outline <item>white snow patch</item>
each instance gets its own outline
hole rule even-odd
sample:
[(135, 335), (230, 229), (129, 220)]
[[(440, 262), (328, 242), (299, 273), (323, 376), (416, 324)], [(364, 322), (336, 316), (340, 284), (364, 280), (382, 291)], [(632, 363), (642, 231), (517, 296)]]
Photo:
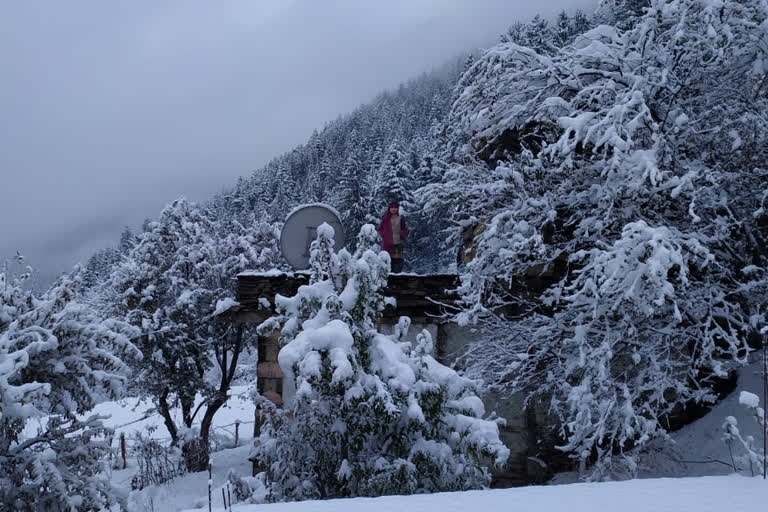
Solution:
[(759, 406), (759, 398), (757, 395), (747, 391), (742, 391), (739, 396), (739, 402), (740, 404), (752, 409), (757, 409)]
[(219, 315), (227, 311), (232, 308), (240, 305), (238, 302), (231, 298), (227, 297), (227, 298), (217, 301), (216, 307), (214, 312), (214, 316)]

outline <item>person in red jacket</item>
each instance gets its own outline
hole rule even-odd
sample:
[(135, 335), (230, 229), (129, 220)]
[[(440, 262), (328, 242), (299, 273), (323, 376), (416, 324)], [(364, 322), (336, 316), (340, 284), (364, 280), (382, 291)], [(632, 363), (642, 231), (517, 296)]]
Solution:
[(408, 231), (404, 218), (399, 213), (399, 205), (397, 201), (392, 200), (389, 205), (378, 228), (378, 232), (382, 239), (381, 247), (391, 255), (391, 271), (396, 273), (402, 271), (404, 263), (403, 254), (403, 241), (407, 239)]

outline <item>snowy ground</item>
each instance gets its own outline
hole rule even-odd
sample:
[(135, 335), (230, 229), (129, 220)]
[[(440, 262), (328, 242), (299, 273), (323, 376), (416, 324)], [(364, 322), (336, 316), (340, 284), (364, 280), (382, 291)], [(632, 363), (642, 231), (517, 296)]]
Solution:
[[(110, 416), (103, 423), (116, 430), (112, 445), (118, 455), (119, 438), (121, 433), (125, 433), (128, 449), (127, 469), (112, 470), (110, 475), (113, 486), (123, 498), (129, 498), (129, 512), (175, 512), (181, 509), (207, 505), (207, 473), (189, 474), (175, 480), (167, 485), (131, 492), (131, 481), (136, 472), (136, 461), (129, 455), (133, 437), (136, 432), (146, 433), (148, 428), (153, 429), (151, 437), (162, 442), (169, 442), (170, 438), (160, 415), (152, 412), (154, 408), (149, 401), (128, 398), (115, 402), (106, 402), (99, 405), (91, 412)], [(234, 386), (227, 404), (218, 411), (214, 419), (212, 435), (215, 444), (229, 448), (212, 453), (213, 485), (220, 489), (230, 469), (248, 477), (251, 473), (251, 466), (247, 459), (252, 442), (254, 406), (249, 396), (249, 386)], [(33, 434), (42, 424), (33, 421), (28, 424), (26, 434)], [(235, 424), (240, 421), (238, 447), (234, 448)], [(177, 424), (181, 424), (179, 411), (175, 411)]]
[[(113, 481), (128, 498), (129, 512), (176, 512), (183, 509), (204, 508), (207, 512), (207, 485), (208, 477), (207, 472), (191, 473), (177, 479), (166, 485), (149, 487), (139, 491), (130, 492), (130, 479), (136, 471), (130, 468), (124, 471), (114, 471), (113, 476)], [(221, 495), (221, 489), (226, 483), (227, 475), (230, 469), (241, 475), (247, 476), (251, 475), (251, 465), (247, 458), (250, 451), (250, 443), (246, 445), (231, 449), (226, 449), (212, 454), (211, 462), (212, 466), (212, 483), (214, 502), (223, 510)]]
[[(651, 479), (593, 484), (575, 484), (556, 486), (538, 486), (521, 488), (426, 495), (385, 497), (373, 499), (353, 499), (286, 503), (266, 505), (233, 505), (232, 512), (354, 512), (362, 510), (369, 512), (463, 512), (470, 510), (537, 512), (612, 512), (718, 512), (735, 511), (742, 512), (763, 510), (768, 496), (768, 483), (761, 478), (733, 476), (674, 479)], [(214, 511), (223, 511), (220, 498), (214, 505)]]
[[(731, 461), (728, 449), (721, 439), (723, 434), (722, 426), (727, 416), (736, 417), (742, 435), (752, 435), (762, 446), (762, 438), (759, 427), (745, 407), (739, 404), (739, 393), (746, 390), (759, 396), (762, 404), (761, 370), (763, 365), (759, 360), (741, 369), (735, 391), (721, 401), (705, 416), (671, 435), (675, 443), (671, 446), (667, 443), (657, 443), (652, 451), (642, 461), (640, 477), (666, 477), (724, 475), (732, 473), (732, 469), (728, 465)], [(741, 470), (749, 474), (747, 468), (742, 465)], [(734, 456), (743, 454), (734, 449)], [(768, 501), (768, 488), (766, 488), (766, 501)]]
[[(709, 414), (672, 435), (675, 444), (659, 443), (643, 458), (640, 474), (642, 480), (596, 484), (576, 484), (576, 475), (560, 474), (553, 483), (560, 485), (427, 496), (397, 497), (269, 505), (259, 505), (258, 510), (311, 512), (367, 509), (371, 512), (407, 509), (411, 512), (438, 510), (442, 512), (487, 506), (497, 509), (503, 505), (505, 509), (543, 512), (559, 510), (567, 503), (569, 512), (610, 510), (633, 511), (690, 511), (757, 510), (758, 496), (761, 510), (768, 497), (768, 484), (760, 478), (748, 478), (731, 475), (729, 451), (721, 440), (723, 423), (726, 416), (736, 416), (742, 434), (758, 436), (758, 428), (746, 409), (738, 403), (739, 391), (747, 391), (760, 394), (760, 362), (742, 369), (736, 391), (717, 404)], [(241, 420), (239, 446), (215, 452), (212, 456), (214, 509), (222, 510), (221, 489), (230, 468), (242, 476), (250, 476), (250, 464), (247, 460), (252, 436), (253, 406), (248, 396), (248, 386), (234, 388), (230, 403), (217, 414), (214, 424), (214, 432), (221, 446), (233, 446), (234, 422)], [(112, 481), (124, 497), (130, 496), (130, 512), (173, 512), (190, 509), (207, 509), (207, 473), (188, 474), (168, 484), (131, 493), (130, 482), (136, 470), (134, 461), (129, 458), (127, 469), (112, 471)], [(161, 418), (156, 413), (145, 418), (151, 404), (133, 399), (100, 404), (94, 412), (112, 415), (105, 423), (130, 438), (134, 432), (148, 426), (157, 426), (153, 436), (158, 439), (168, 437)], [(258, 506), (235, 506), (234, 511), (245, 512), (256, 511)]]

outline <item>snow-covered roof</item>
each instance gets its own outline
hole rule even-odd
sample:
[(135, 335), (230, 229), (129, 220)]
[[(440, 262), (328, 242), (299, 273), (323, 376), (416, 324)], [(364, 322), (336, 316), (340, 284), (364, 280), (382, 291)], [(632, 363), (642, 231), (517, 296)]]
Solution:
[(293, 272), (286, 272), (275, 268), (265, 271), (249, 271), (251, 270), (244, 271), (238, 274), (238, 277), (244, 276), (253, 277), (275, 277), (282, 276), (293, 277), (295, 273)]

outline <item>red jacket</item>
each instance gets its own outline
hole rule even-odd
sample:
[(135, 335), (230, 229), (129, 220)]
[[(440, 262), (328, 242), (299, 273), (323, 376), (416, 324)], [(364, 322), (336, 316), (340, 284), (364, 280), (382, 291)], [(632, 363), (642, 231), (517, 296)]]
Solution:
[[(391, 252), (393, 248), (393, 236), (391, 224), (391, 215), (389, 207), (396, 205), (399, 209), (399, 205), (396, 201), (392, 201), (389, 206), (378, 228), (378, 232), (382, 239), (381, 248), (387, 252)], [(404, 218), (401, 216), (400, 220), (401, 230), (400, 236), (401, 240), (407, 239), (408, 230)]]

